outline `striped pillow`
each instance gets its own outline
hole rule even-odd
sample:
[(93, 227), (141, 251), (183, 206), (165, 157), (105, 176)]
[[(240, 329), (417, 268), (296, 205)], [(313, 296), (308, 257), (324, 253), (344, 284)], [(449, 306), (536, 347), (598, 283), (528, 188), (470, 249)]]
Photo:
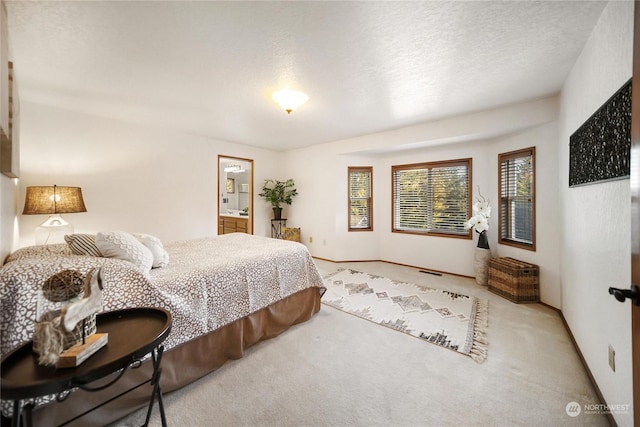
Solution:
[(65, 235), (64, 238), (67, 243), (73, 254), (80, 255), (85, 255), (101, 257), (103, 256), (101, 252), (98, 248), (95, 243), (95, 235), (87, 234), (74, 234), (70, 235)]

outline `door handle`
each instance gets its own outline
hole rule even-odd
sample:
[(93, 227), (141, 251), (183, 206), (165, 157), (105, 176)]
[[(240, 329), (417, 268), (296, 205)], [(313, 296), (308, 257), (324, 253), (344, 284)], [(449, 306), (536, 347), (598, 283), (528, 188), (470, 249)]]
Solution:
[(640, 289), (637, 285), (633, 284), (629, 289), (621, 289), (610, 287), (608, 291), (613, 296), (620, 302), (624, 302), (627, 298), (630, 299), (633, 304), (640, 307)]

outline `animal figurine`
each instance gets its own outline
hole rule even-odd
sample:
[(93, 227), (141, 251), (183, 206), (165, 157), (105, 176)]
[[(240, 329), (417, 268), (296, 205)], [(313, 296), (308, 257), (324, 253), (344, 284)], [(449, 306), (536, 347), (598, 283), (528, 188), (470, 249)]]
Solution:
[(103, 286), (101, 273), (101, 269), (92, 269), (87, 275), (84, 282), (84, 298), (77, 302), (72, 303), (63, 308), (61, 314), (62, 322), (66, 331), (71, 332), (78, 323), (90, 315), (101, 311), (103, 302), (102, 292)]
[[(103, 282), (100, 268), (94, 268), (85, 275), (82, 282), (83, 298), (79, 300), (68, 304), (60, 310), (47, 311), (36, 324), (33, 342), (33, 349), (39, 356), (38, 363), (41, 365), (52, 366), (56, 365), (63, 351), (79, 342), (84, 343), (85, 335), (85, 329), (83, 324), (80, 339), (69, 340), (70, 334), (75, 329), (77, 325), (88, 317), (102, 310), (103, 300), (102, 294)], [(49, 285), (57, 279), (58, 287), (62, 284), (67, 287), (67, 300), (77, 297), (80, 291), (74, 288), (74, 278), (78, 277), (79, 272), (67, 269), (65, 279), (61, 281), (59, 276), (52, 276), (44, 285)], [(43, 292), (44, 296), (51, 301), (60, 302), (65, 300), (60, 297), (60, 289), (57, 293), (50, 290)]]

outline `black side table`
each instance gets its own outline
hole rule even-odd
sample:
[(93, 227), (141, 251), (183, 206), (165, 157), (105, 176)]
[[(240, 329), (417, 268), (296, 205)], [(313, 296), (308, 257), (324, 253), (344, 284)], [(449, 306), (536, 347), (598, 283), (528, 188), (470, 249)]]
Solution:
[[(33, 404), (23, 402), (37, 397), (55, 394), (58, 400), (64, 400), (71, 389), (78, 388), (88, 391), (97, 391), (107, 388), (119, 380), (130, 366), (140, 364), (141, 358), (151, 353), (153, 373), (150, 379), (129, 389), (125, 394), (143, 384), (152, 383), (153, 389), (149, 404), (145, 426), (148, 424), (155, 399), (157, 398), (163, 427), (167, 427), (160, 385), (161, 370), (160, 365), (164, 348), (162, 344), (170, 333), (172, 321), (171, 314), (166, 310), (159, 308), (132, 308), (97, 314), (96, 319), (98, 333), (108, 333), (108, 344), (75, 368), (59, 368), (40, 366), (37, 362), (37, 356), (32, 349), (32, 341), (28, 342), (3, 357), (0, 366), (0, 394), (2, 399), (14, 401), (12, 425), (18, 427), (22, 420), (27, 427), (32, 425), (31, 415)], [(119, 371), (119, 375), (109, 383), (93, 388), (89, 386), (92, 382)], [(83, 415), (67, 421), (71, 422)]]

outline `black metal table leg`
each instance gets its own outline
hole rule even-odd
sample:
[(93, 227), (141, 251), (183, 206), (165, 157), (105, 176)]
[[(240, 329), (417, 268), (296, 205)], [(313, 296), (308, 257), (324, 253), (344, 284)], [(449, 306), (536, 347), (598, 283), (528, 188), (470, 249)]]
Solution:
[(25, 427), (33, 427), (32, 411), (35, 405), (32, 401), (24, 406), (23, 411), (24, 423)]
[(150, 381), (153, 389), (144, 426), (148, 426), (154, 402), (157, 396), (161, 418), (162, 426), (166, 427), (167, 425), (163, 402), (162, 397), (162, 393), (160, 383), (162, 369), (160, 367), (164, 346), (161, 345), (152, 351), (151, 356), (153, 367), (153, 374)]
[(11, 422), (11, 427), (20, 427), (22, 424), (26, 427), (33, 427), (32, 410), (34, 406), (32, 402), (25, 404), (23, 408), (20, 400), (14, 400), (13, 407), (13, 412)]
[(14, 400), (13, 406), (13, 410), (11, 422), (11, 426), (14, 427), (20, 427), (21, 409), (20, 400)]

